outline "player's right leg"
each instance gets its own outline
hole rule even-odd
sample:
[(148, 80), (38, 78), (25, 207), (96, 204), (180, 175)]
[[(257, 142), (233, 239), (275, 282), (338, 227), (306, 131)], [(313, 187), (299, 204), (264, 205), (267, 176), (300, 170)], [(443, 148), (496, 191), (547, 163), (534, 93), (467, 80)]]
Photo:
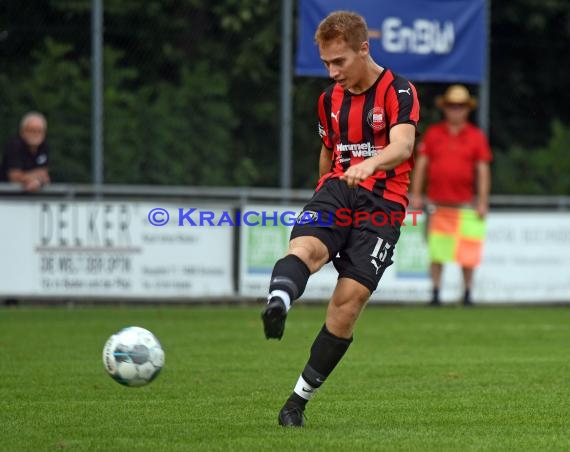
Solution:
[(306, 286), (309, 276), (320, 269), (329, 259), (329, 251), (322, 241), (313, 236), (300, 236), (291, 240), (288, 254), (275, 263), (270, 282), (268, 301), (261, 315), (264, 327), (264, 332), (267, 339), (273, 338), (280, 339), (283, 335), (287, 314), (294, 300), (301, 296)]
[(320, 190), (316, 192), (300, 214), (292, 230), (289, 250), (286, 256), (275, 264), (270, 282), (268, 301), (261, 315), (263, 321), (265, 334), (268, 339), (273, 338), (280, 339), (283, 334), (287, 313), (293, 302), (302, 295), (310, 275), (316, 272), (334, 256), (345, 241), (350, 228), (338, 225), (336, 221), (338, 209), (344, 206), (348, 206), (352, 193), (344, 182), (334, 179), (326, 182)]

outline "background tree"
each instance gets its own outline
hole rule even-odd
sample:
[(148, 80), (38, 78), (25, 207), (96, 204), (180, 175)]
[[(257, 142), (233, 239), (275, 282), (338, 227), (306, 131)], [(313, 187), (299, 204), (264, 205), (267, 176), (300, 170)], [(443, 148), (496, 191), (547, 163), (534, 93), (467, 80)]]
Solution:
[[(105, 182), (114, 183), (189, 185), (238, 185), (279, 186), (279, 120), (280, 2), (265, 0), (222, 0), (214, 2), (199, 0), (105, 0), (104, 101)], [(491, 141), (496, 157), (494, 168), (494, 193), (568, 194), (568, 186), (555, 176), (563, 169), (570, 121), (569, 91), (565, 89), (566, 69), (570, 63), (565, 47), (570, 37), (570, 8), (565, 0), (515, 0), (508, 2), (491, 2)], [(49, 137), (54, 153), (52, 163), (54, 180), (64, 182), (90, 182), (91, 167), (90, 0), (8, 0), (0, 4), (0, 143), (4, 143), (16, 132), (22, 113), (34, 109), (46, 112), (50, 124)], [(316, 182), (319, 141), (316, 131), (316, 98), (331, 81), (326, 79), (294, 77), (293, 158), (293, 186), (312, 188)], [(447, 85), (417, 83), (422, 103), (421, 131), (440, 116), (432, 101)], [(478, 86), (469, 86), (476, 94)]]

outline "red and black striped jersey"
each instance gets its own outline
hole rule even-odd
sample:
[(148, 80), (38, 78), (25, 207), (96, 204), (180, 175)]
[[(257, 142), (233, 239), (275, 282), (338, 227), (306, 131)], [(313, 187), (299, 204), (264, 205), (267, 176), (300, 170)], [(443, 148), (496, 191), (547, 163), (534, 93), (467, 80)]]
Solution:
[[(320, 96), (318, 102), (319, 134), (325, 147), (332, 151), (331, 170), (320, 178), (316, 189), (318, 190), (327, 179), (340, 177), (352, 165), (358, 164), (365, 159), (376, 155), (390, 143), (389, 132), (395, 125), (405, 123), (417, 126), (420, 108), (416, 90), (411, 82), (385, 68), (374, 84), (362, 94), (353, 94), (336, 83), (328, 87)], [(412, 157), (389, 171), (378, 171), (359, 185), (386, 199), (400, 203), (406, 208), (408, 204), (407, 193), (410, 180), (409, 174), (413, 167), (414, 162)]]

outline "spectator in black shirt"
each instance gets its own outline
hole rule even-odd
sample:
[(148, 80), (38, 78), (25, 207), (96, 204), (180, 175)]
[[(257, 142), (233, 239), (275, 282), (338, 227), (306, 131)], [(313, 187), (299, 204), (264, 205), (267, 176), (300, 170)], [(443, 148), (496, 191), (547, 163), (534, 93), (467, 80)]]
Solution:
[(25, 191), (31, 192), (39, 190), (42, 186), (50, 182), (48, 167), (48, 148), (46, 140), (47, 128), (47, 122), (45, 116), (38, 112), (28, 112), (22, 119), (20, 123), (20, 134), (6, 145), (0, 176), (0, 180), (11, 182), (20, 183)]

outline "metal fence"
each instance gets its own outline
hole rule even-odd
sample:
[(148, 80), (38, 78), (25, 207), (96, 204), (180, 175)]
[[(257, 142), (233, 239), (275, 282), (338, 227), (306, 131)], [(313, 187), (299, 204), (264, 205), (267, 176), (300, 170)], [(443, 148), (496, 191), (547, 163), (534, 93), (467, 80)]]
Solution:
[[(124, 185), (107, 184), (98, 189), (90, 184), (52, 184), (45, 187), (39, 192), (30, 194), (23, 192), (19, 184), (0, 184), (0, 198), (24, 197), (28, 199), (58, 198), (65, 199), (83, 199), (96, 198), (111, 199), (119, 197), (126, 197), (134, 199), (173, 199), (188, 198), (203, 201), (225, 201), (248, 202), (264, 201), (282, 203), (294, 202), (303, 203), (311, 197), (312, 190), (248, 187), (214, 187), (180, 186)], [(497, 195), (490, 195), (490, 208), (500, 210), (516, 209), (523, 210), (566, 211), (570, 210), (570, 196)]]

